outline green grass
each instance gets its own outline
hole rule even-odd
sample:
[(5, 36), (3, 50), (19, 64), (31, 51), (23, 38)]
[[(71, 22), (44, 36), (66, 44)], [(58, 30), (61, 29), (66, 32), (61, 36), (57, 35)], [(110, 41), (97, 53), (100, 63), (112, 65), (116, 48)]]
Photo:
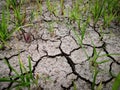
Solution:
[(54, 13), (53, 12), (53, 7), (51, 2), (49, 1), (51, 0), (46, 0), (46, 3), (48, 11), (50, 11), (50, 14)]
[(119, 20), (120, 15), (116, 14), (119, 13), (120, 13), (120, 11), (118, 9), (120, 6), (120, 1), (118, 0), (95, 0), (97, 1), (92, 0), (90, 3), (91, 10), (89, 11), (91, 11), (94, 23), (94, 28), (96, 26), (97, 22), (101, 20), (102, 18), (103, 20), (103, 28), (104, 28), (108, 27), (113, 20), (115, 20), (115, 18), (118, 18)]
[(10, 68), (12, 71), (13, 73), (14, 71), (14, 75), (9, 77), (0, 78), (0, 82), (11, 82), (15, 84), (13, 85), (12, 86), (10, 89), (11, 90), (15, 89), (14, 88), (18, 90), (26, 88), (29, 90), (31, 90), (31, 88), (34, 84), (37, 88), (38, 84), (38, 79), (39, 79), (37, 76), (36, 80), (32, 72), (32, 68), (31, 59), (29, 55), (28, 58), (28, 63), (29, 65), (27, 70), (27, 66), (26, 68), (22, 61), (19, 55), (19, 60), (20, 72), (18, 71), (13, 67), (12, 67), (13, 66), (9, 64), (11, 63), (9, 63), (5, 60), (8, 67), (10, 67)]
[(50, 15), (54, 14), (56, 17), (57, 13), (57, 7), (56, 9), (57, 5), (55, 0), (55, 2), (51, 2), (50, 0), (46, 0), (46, 4), (47, 8), (50, 13)]
[(17, 7), (18, 6), (17, 3), (18, 5), (17, 0), (6, 0), (7, 6), (8, 8), (12, 8), (13, 9)]
[(119, 90), (120, 88), (120, 72), (119, 72), (114, 81), (112, 88), (112, 90)]
[(52, 37), (56, 34), (55, 33), (53, 26), (53, 22), (49, 22), (48, 25), (48, 30), (51, 37)]
[(39, 0), (36, 0), (38, 8), (40, 12), (40, 15), (42, 15), (42, 1), (40, 0), (40, 3)]
[(104, 6), (105, 0), (100, 0), (102, 1), (98, 0), (94, 0), (96, 1), (92, 1), (91, 4), (91, 11), (93, 18), (94, 24), (94, 28), (102, 15)]
[(77, 87), (74, 81), (73, 82), (73, 90), (77, 90)]
[(60, 10), (61, 15), (64, 15), (64, 0), (60, 0), (61, 12)]
[(20, 6), (19, 8), (15, 8), (14, 11), (15, 21), (16, 27), (19, 27), (24, 25), (25, 19), (25, 14), (21, 14), (20, 10)]
[(10, 14), (8, 8), (5, 13), (5, 9), (3, 8), (1, 17), (0, 18), (1, 18), (0, 23), (0, 40), (2, 43), (7, 44), (7, 40), (9, 40), (12, 35), (14, 31), (14, 30), (15, 29), (11, 30), (8, 29), (9, 25)]
[(71, 10), (70, 9), (69, 17), (71, 21), (72, 19), (75, 23), (76, 20), (79, 24), (80, 19), (80, 15), (81, 15), (79, 8), (79, 1), (77, 0), (74, 4)]

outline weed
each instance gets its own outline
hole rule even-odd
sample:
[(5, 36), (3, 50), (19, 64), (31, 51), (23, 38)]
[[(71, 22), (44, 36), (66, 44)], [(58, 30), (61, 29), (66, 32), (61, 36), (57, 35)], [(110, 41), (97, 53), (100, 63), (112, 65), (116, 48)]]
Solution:
[(112, 90), (119, 90), (120, 88), (120, 72), (119, 72), (114, 81), (112, 88)]
[[(92, 90), (95, 90), (95, 84), (97, 76), (100, 71), (99, 69), (99, 65), (110, 61), (108, 60), (103, 60), (98, 62), (97, 60), (100, 56), (101, 50), (98, 52), (97, 53), (95, 46), (93, 49), (93, 53), (94, 53), (93, 57), (89, 59), (90, 63), (90, 65), (91, 65), (93, 69), (92, 68), (93, 72), (93, 77)], [(97, 88), (101, 88), (101, 84), (100, 86)], [(107, 56), (107, 55), (106, 54), (106, 56)]]
[(49, 22), (48, 25), (48, 30), (50, 34), (51, 37), (53, 37), (55, 33), (53, 26), (53, 22)]
[(50, 11), (51, 15), (53, 12), (53, 8), (51, 3), (50, 0), (48, 0), (46, 1), (47, 9)]
[(2, 42), (0, 45), (0, 50), (4, 50), (5, 48), (4, 44)]
[(56, 15), (56, 7), (55, 3), (51, 2), (50, 0), (46, 0), (46, 2), (47, 8), (50, 13), (51, 16), (53, 14)]
[(74, 89), (72, 90), (77, 90), (77, 87), (75, 82), (73, 80), (73, 87)]
[(75, 22), (76, 21), (80, 21), (80, 13), (78, 0), (73, 4), (75, 4), (69, 14), (69, 18)]
[[(25, 36), (25, 32), (23, 28), (21, 27), (24, 26), (22, 27), (27, 26), (31, 26), (32, 24), (23, 25), (25, 24), (26, 14), (26, 10), (25, 8), (25, 13), (23, 14), (21, 14), (20, 10), (20, 6), (19, 8), (14, 9), (14, 13), (16, 21), (15, 19), (15, 23), (17, 30), (21, 30), (23, 37), (25, 41), (26, 43), (27, 41), (27, 43), (31, 41), (31, 33), (27, 33)], [(34, 14), (33, 11), (32, 11), (30, 19), (30, 21), (31, 23), (34, 18)]]
[(104, 20), (103, 25), (104, 25), (103, 28), (104, 28), (108, 27), (111, 22), (111, 20), (112, 22), (115, 17), (113, 16), (116, 16), (111, 13), (109, 15), (106, 13), (104, 13), (103, 20)]
[(31, 59), (29, 55), (28, 59), (29, 67), (28, 65), (29, 70), (27, 70), (27, 69), (20, 58), (20, 57), (19, 55), (19, 59), (20, 71), (20, 75), (19, 73), (16, 69), (15, 71), (15, 67), (14, 69), (10, 64), (11, 63), (9, 63), (5, 60), (7, 65), (9, 65), (7, 66), (11, 68), (10, 69), (16, 74), (13, 76), (2, 78), (0, 78), (0, 82), (10, 82), (15, 84), (13, 85), (12, 86), (10, 89), (16, 88), (14, 89), (19, 89), (19, 90), (23, 88), (28, 88), (26, 89), (30, 90), (31, 86), (35, 84), (37, 87), (38, 85), (38, 78), (35, 79), (32, 73), (32, 70)]
[(29, 20), (31, 24), (32, 22), (33, 21), (35, 17), (34, 12), (34, 10), (32, 10), (30, 14), (30, 19)]
[(6, 42), (9, 38), (10, 40), (11, 35), (13, 34), (14, 30), (9, 30), (8, 28), (9, 24), (10, 14), (8, 10), (5, 12), (4, 13), (5, 8), (4, 10), (3, 8), (2, 13), (0, 25), (0, 41), (2, 41), (2, 43), (7, 44)]
[(7, 7), (12, 9), (17, 8), (18, 4), (17, 0), (6, 0), (7, 6)]
[(103, 17), (103, 28), (104, 28), (108, 27), (111, 22), (115, 19), (115, 16), (117, 18), (118, 17), (119, 19), (119, 15), (117, 16), (117, 13), (120, 11), (115, 7), (119, 7), (118, 3), (119, 5), (119, 1), (117, 0), (103, 0), (99, 1), (101, 0), (95, 0), (97, 1), (92, 1), (91, 8), (92, 6), (91, 11), (93, 16), (94, 24), (94, 28), (95, 26), (101, 17), (102, 19)]
[(103, 18), (103, 23), (104, 27), (103, 25), (104, 28), (108, 27), (111, 22), (111, 20), (112, 22), (115, 17), (115, 12), (113, 15), (113, 10), (115, 6), (114, 3), (115, 5), (116, 1), (106, 0), (104, 5)]
[(94, 71), (93, 76), (92, 88), (90, 89), (94, 90), (95, 86), (96, 79), (99, 72), (99, 71), (95, 66), (93, 73)]
[(39, 0), (36, 0), (38, 8), (40, 12), (40, 15), (42, 15), (42, 0), (40, 0), (40, 3)]
[(2, 14), (0, 26), (0, 40), (3, 42), (5, 42), (9, 37), (8, 24), (8, 19), (6, 19), (5, 13), (3, 8)]
[(103, 85), (101, 81), (100, 83), (96, 88), (96, 90), (102, 90), (103, 89)]
[(20, 7), (15, 9), (14, 8), (14, 13), (16, 21), (16, 26), (18, 27), (22, 26), (25, 22), (25, 19), (26, 15), (25, 14), (21, 14), (20, 11)]
[(60, 0), (61, 11), (61, 15), (64, 15), (64, 0)]
[(97, 1), (93, 1), (91, 7), (91, 11), (93, 16), (94, 24), (94, 28), (95, 26), (102, 14), (104, 9), (103, 10), (104, 6), (105, 0), (100, 0), (102, 1), (99, 0), (95, 0)]

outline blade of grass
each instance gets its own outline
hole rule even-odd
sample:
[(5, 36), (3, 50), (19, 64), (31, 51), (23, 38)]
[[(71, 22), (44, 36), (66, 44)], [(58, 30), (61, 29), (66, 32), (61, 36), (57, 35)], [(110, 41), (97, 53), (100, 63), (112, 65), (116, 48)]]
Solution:
[(95, 67), (93, 77), (92, 90), (95, 90), (95, 84), (97, 76), (99, 72)]
[(119, 90), (120, 88), (120, 71), (115, 79), (114, 84), (113, 82), (112, 90)]
[(5, 59), (5, 62), (10, 69), (18, 76), (20, 76), (18, 72), (9, 64), (11, 63), (7, 63), (9, 62)]

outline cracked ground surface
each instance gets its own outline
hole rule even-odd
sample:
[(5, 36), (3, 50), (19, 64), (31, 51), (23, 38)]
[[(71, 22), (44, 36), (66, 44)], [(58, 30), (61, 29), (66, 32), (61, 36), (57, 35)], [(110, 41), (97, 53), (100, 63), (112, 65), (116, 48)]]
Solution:
[[(84, 47), (81, 47), (73, 31), (67, 24), (68, 21), (69, 23), (69, 19), (66, 13), (66, 17), (58, 17), (50, 14), (47, 10), (44, 1), (43, 4), (44, 6), (43, 11), (43, 15), (38, 17), (33, 20), (33, 26), (24, 28), (25, 32), (30, 32), (31, 34), (31, 41), (28, 43), (25, 42), (23, 38), (17, 33), (15, 33), (13, 37), (12, 36), (9, 42), (9, 46), (12, 48), (8, 48), (4, 50), (0, 50), (0, 77), (9, 76), (14, 75), (14, 74), (10, 69), (4, 62), (4, 58), (9, 63), (18, 71), (20, 71), (18, 57), (20, 54), (21, 59), (25, 65), (26, 66), (28, 66), (28, 59), (27, 61), (28, 56), (30, 56), (32, 61), (32, 71), (34, 75), (39, 74), (40, 78), (39, 80), (39, 84), (43, 89), (44, 90), (73, 90), (74, 86), (74, 82), (76, 84), (77, 90), (91, 90), (91, 86), (93, 81), (93, 73), (92, 68), (91, 61), (90, 61), (95, 54), (94, 52), (94, 48), (95, 46), (97, 52), (100, 52), (100, 55), (105, 55), (102, 57), (98, 57), (97, 61), (109, 60), (108, 62), (101, 64), (98, 66), (100, 71), (97, 77), (95, 85), (97, 86), (102, 82), (103, 86), (103, 90), (111, 90), (112, 85), (114, 78), (110, 73), (111, 72), (118, 74), (119, 71), (120, 73), (120, 56), (118, 55), (111, 55), (114, 53), (120, 54), (120, 34), (117, 32), (120, 32), (120, 27), (116, 26), (112, 26), (107, 30), (103, 30), (102, 35), (101, 35), (99, 27), (94, 28), (90, 25), (88, 26), (83, 43)], [(9, 88), (14, 84), (12, 83), (0, 83), (0, 90), (10, 89)], [(50, 22), (54, 22), (52, 24), (54, 32), (50, 32), (48, 23)], [(69, 0), (65, 2), (66, 7), (70, 6), (71, 5), (70, 0)], [(27, 7), (28, 13), (29, 16), (29, 10), (32, 8), (31, 7)], [(79, 35), (82, 35), (79, 33), (78, 31)], [(112, 35), (111, 33), (112, 30)], [(50, 79), (45, 79), (48, 78)]]

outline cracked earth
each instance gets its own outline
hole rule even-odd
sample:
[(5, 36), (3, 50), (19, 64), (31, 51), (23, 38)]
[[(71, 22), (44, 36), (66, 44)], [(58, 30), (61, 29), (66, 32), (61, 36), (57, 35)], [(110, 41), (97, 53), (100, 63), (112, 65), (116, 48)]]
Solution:
[[(19, 54), (21, 58), (21, 59), (25, 65), (26, 66), (28, 66), (28, 56), (30, 56), (32, 61), (32, 71), (34, 75), (39, 74), (40, 78), (39, 79), (39, 83), (40, 87), (44, 90), (73, 90), (74, 84), (75, 82), (77, 89), (78, 90), (91, 90), (91, 86), (93, 81), (93, 75), (92, 68), (91, 64), (89, 60), (94, 56), (94, 46), (96, 49), (98, 53), (100, 50), (100, 55), (107, 54), (106, 56), (97, 58), (97, 61), (108, 60), (110, 61), (99, 65), (100, 73), (99, 71), (95, 85), (97, 86), (102, 82), (103, 86), (103, 90), (111, 90), (112, 85), (114, 78), (110, 73), (111, 72), (118, 74), (119, 71), (120, 73), (120, 56), (112, 55), (114, 53), (120, 54), (120, 27), (113, 24), (107, 30), (103, 30), (102, 35), (101, 35), (99, 27), (93, 28), (91, 24), (87, 28), (85, 36), (83, 43), (84, 47), (80, 46), (75, 34), (71, 28), (67, 26), (69, 19), (66, 14), (66, 17), (58, 17), (50, 14), (47, 10), (45, 4), (46, 3), (43, 3), (44, 7), (43, 9), (44, 9), (42, 16), (39, 16), (33, 20), (33, 24), (35, 24), (31, 27), (24, 27), (25, 33), (30, 32), (31, 36), (31, 39), (29, 43), (26, 43), (22, 36), (18, 33), (14, 33), (14, 36), (12, 36), (9, 42), (9, 46), (11, 47), (4, 50), (0, 50), (0, 77), (9, 76), (14, 75), (14, 74), (8, 66), (4, 63), (4, 59), (6, 59), (8, 63), (9, 63), (18, 71), (20, 71), (18, 57)], [(0, 83), (0, 90), (6, 90), (10, 88), (13, 84), (14, 83)], [(49, 29), (48, 23), (52, 21), (53, 22), (53, 28), (54, 32), (52, 32), (53, 34), (47, 30)], [(66, 1), (65, 3), (66, 7), (70, 5), (71, 5), (71, 3)], [(28, 16), (29, 14), (30, 7), (27, 7), (28, 12)], [(81, 35), (80, 31), (79, 33), (78, 31), (79, 35)], [(50, 78), (48, 79), (45, 78)]]

